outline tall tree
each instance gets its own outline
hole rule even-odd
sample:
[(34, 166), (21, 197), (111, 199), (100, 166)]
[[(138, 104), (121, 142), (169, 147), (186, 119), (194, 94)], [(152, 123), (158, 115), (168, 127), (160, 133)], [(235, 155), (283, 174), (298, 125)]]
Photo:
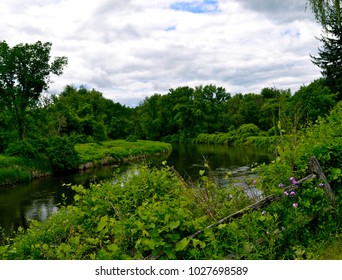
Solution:
[(104, 98), (101, 93), (93, 89), (89, 90), (82, 86), (77, 89), (75, 87), (68, 85), (62, 93), (58, 97), (54, 97), (54, 102), (50, 109), (50, 113), (54, 121), (53, 127), (55, 127), (54, 131), (58, 132), (58, 135), (66, 135), (77, 134), (80, 136), (89, 136), (96, 140), (105, 140), (107, 137), (107, 133), (105, 123), (110, 123), (110, 120), (105, 119), (109, 117), (106, 115), (107, 109), (113, 102)]
[(0, 43), (0, 102), (11, 111), (16, 122), (16, 126), (18, 130), (19, 138), (23, 140), (25, 129), (25, 118), (27, 109), (31, 108), (36, 105), (42, 92), (49, 88), (51, 74), (61, 75), (64, 67), (67, 63), (67, 57), (56, 57), (50, 64), (50, 53), (52, 44), (50, 42), (44, 43), (39, 41), (33, 44), (19, 44), (11, 48), (5, 40)]
[(314, 81), (310, 84), (306, 86), (302, 86), (291, 98), (291, 103), (290, 105), (292, 109), (291, 112), (293, 115), (294, 125), (298, 125), (302, 127), (308, 126), (310, 123), (314, 123), (320, 116), (322, 117), (329, 113), (330, 110), (335, 106), (336, 102), (336, 94), (333, 94), (330, 89), (325, 85), (325, 81), (323, 79), (319, 79)]
[(323, 33), (320, 39), (323, 45), (319, 49), (317, 57), (312, 57), (312, 62), (321, 68), (323, 77), (326, 78), (327, 84), (332, 90), (340, 93), (339, 99), (342, 99), (342, 20), (342, 0), (309, 0), (309, 3), (314, 13), (317, 20), (323, 26)]

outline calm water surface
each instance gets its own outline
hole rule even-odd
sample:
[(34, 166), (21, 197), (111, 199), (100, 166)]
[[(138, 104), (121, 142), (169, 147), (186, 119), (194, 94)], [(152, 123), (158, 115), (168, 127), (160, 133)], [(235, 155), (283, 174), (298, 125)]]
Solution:
[[(21, 184), (17, 184), (14, 188), (0, 187), (0, 225), (8, 235), (20, 226), (26, 227), (29, 220), (33, 219), (43, 221), (59, 209), (60, 205), (64, 203), (68, 204), (72, 203), (74, 193), (69, 186), (63, 185), (68, 183), (77, 184), (88, 184), (92, 181), (109, 180), (117, 169), (114, 167), (108, 167), (104, 168), (88, 170), (84, 172), (76, 174), (64, 176), (54, 176), (38, 179), (29, 183)], [(185, 178), (189, 177), (194, 181), (198, 176), (199, 170), (203, 169), (204, 161), (208, 162), (211, 169), (219, 176), (224, 174), (228, 171), (237, 172), (247, 170), (243, 167), (252, 165), (254, 163), (267, 163), (271, 161), (274, 156), (263, 150), (246, 147), (231, 147), (223, 145), (179, 144), (173, 145), (173, 151), (167, 159), (168, 164), (176, 169)], [(120, 166), (121, 172), (128, 172), (129, 166)], [(160, 162), (166, 158), (155, 159), (156, 163)]]

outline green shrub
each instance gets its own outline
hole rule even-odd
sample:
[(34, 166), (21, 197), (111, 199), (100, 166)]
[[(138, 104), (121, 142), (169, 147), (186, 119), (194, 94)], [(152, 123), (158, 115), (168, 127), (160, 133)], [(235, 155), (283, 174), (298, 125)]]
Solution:
[(231, 132), (229, 133), (222, 133), (208, 134), (202, 133), (197, 136), (192, 142), (194, 143), (213, 144), (229, 144), (233, 143), (235, 138), (234, 133), (235, 132)]
[(262, 148), (266, 148), (270, 151), (275, 151), (276, 146), (278, 139), (278, 137), (264, 136), (251, 136), (246, 138), (245, 145), (250, 146)]
[(10, 156), (18, 156), (28, 158), (36, 158), (37, 156), (37, 150), (32, 144), (30, 141), (18, 141), (14, 143), (12, 143), (10, 144), (4, 153)]
[[(287, 196), (283, 194), (283, 199), (257, 211), (247, 213), (240, 218), (220, 224), (214, 223), (253, 202), (238, 189), (225, 189), (214, 183), (211, 178), (209, 168), (200, 171), (200, 178), (198, 182), (186, 183), (175, 174), (172, 169), (166, 166), (159, 169), (142, 166), (123, 176), (117, 176), (113, 181), (90, 185), (89, 189), (82, 186), (72, 186), (75, 192), (74, 205), (64, 207), (44, 222), (33, 221), (28, 231), (19, 230), (16, 237), (8, 240), (0, 246), (0, 259), (221, 259), (290, 259), (315, 257), (313, 245), (328, 236), (340, 227), (341, 213), (327, 210), (328, 202), (317, 180), (305, 183), (301, 188), (297, 189), (295, 195)], [(257, 186), (267, 190), (269, 184), (278, 190), (279, 180), (285, 180), (292, 172), (288, 171), (272, 181), (258, 179)], [(277, 161), (275, 167), (270, 168), (267, 175), (272, 176), (280, 172), (284, 163)]]
[(260, 134), (261, 130), (254, 124), (243, 124), (236, 130), (235, 137), (236, 135), (235, 143), (238, 144), (244, 144), (247, 138), (253, 136), (257, 136)]
[(313, 126), (302, 131), (300, 138), (302, 138), (298, 145), (295, 156), (295, 163), (298, 169), (304, 172), (308, 172), (307, 162), (311, 156), (315, 156), (318, 160), (323, 170), (329, 181), (336, 191), (340, 188), (342, 181), (342, 102), (337, 104), (337, 105), (325, 119), (320, 118)]
[(243, 135), (244, 137), (251, 136), (256, 136), (262, 131), (254, 124), (242, 124), (237, 130), (237, 134), (239, 135)]
[(126, 140), (126, 141), (131, 142), (137, 142), (138, 139), (137, 136), (133, 135), (129, 135)]
[(29, 170), (21, 169), (11, 169), (1, 168), (0, 171), (0, 185), (5, 184), (14, 184), (18, 182), (27, 182), (31, 180), (31, 173)]
[(47, 156), (54, 172), (58, 172), (71, 170), (75, 169), (79, 166), (80, 162), (79, 156), (75, 149), (74, 145), (70, 139), (66, 137), (54, 137), (48, 140)]

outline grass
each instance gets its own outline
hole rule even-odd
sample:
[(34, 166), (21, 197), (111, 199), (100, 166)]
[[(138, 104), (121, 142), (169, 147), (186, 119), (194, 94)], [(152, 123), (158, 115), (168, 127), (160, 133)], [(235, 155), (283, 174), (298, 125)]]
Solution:
[[(90, 162), (100, 162), (104, 159), (110, 157), (114, 159), (118, 162), (134, 157), (141, 156), (153, 155), (153, 154), (170, 152), (172, 148), (171, 144), (160, 142), (139, 140), (135, 142), (131, 142), (123, 140), (112, 140), (114, 141), (109, 141), (94, 143), (79, 144), (75, 145), (75, 149), (79, 155), (82, 164)], [(0, 185), (10, 184), (14, 184), (18, 182), (27, 182), (32, 180), (32, 171), (52, 172), (51, 167), (47, 161), (31, 159), (26, 159), (22, 157), (17, 157), (2, 155), (0, 155)]]
[(315, 255), (317, 256), (316, 259), (319, 260), (342, 260), (342, 237), (341, 235), (337, 235), (324, 244), (319, 248)]
[(15, 157), (3, 155), (0, 155), (0, 185), (9, 184), (14, 184), (18, 182), (27, 182), (32, 180), (32, 174), (31, 176), (33, 170), (39, 170), (44, 172), (49, 171), (49, 167), (48, 167), (46, 162), (44, 162), (32, 159), (27, 159), (19, 157)]
[(89, 162), (96, 162), (109, 157), (116, 159), (117, 161), (121, 161), (126, 158), (155, 154), (160, 153), (170, 152), (172, 148), (170, 144), (160, 142), (143, 140), (139, 140), (135, 142), (130, 142), (123, 140), (114, 140), (112, 141), (107, 141), (95, 143), (77, 144), (75, 148), (80, 157), (82, 164)]

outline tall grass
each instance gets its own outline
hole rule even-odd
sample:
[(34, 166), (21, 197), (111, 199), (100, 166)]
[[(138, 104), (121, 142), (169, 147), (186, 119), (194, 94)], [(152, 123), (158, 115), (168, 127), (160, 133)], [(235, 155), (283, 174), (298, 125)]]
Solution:
[(75, 145), (75, 149), (79, 155), (82, 163), (83, 164), (90, 162), (99, 162), (104, 159), (109, 157), (119, 162), (125, 159), (132, 157), (148, 155), (159, 153), (165, 153), (170, 152), (172, 148), (171, 144), (160, 142), (143, 140), (139, 140), (135, 142), (131, 142), (123, 140), (115, 140), (111, 141), (107, 141), (94, 143), (79, 144)]
[(0, 185), (9, 184), (14, 184), (18, 182), (26, 182), (31, 180), (31, 170), (42, 168), (41, 164), (34, 160), (25, 159), (20, 157), (13, 157), (2, 155), (0, 155)]

